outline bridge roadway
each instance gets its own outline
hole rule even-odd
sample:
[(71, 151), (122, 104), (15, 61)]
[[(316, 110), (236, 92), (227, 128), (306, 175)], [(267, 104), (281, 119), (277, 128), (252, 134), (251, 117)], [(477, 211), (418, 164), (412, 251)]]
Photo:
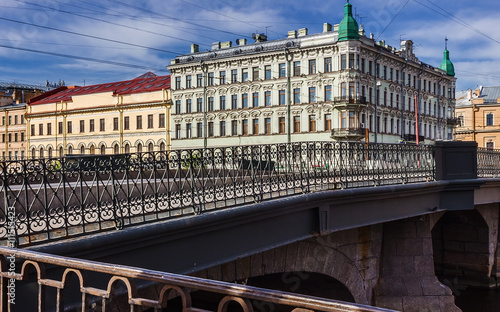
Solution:
[[(475, 147), (470, 158), (470, 146), (459, 145), (457, 149), (439, 154), (436, 158), (436, 181), (408, 184), (337, 190), (326, 190), (239, 206), (232, 209), (208, 211), (203, 214), (145, 224), (116, 231), (110, 231), (24, 248), (29, 250), (119, 264), (235, 282), (249, 282), (256, 277), (302, 272), (323, 274), (341, 282), (352, 296), (350, 301), (405, 311), (456, 311), (450, 289), (437, 280), (434, 264), (447, 273), (446, 260), (435, 260), (433, 256), (435, 242), (433, 228), (441, 228), (440, 241), (449, 240), (446, 225), (439, 223), (449, 214), (456, 214), (458, 218), (468, 211), (477, 212), (492, 226), (486, 230), (488, 257), (484, 259), (487, 273), (477, 280), (489, 282), (497, 277), (495, 254), (497, 250), (498, 230), (500, 194), (500, 179), (478, 179)], [(482, 273), (483, 268), (467, 268), (473, 273)], [(444, 248), (440, 256), (448, 256)], [(307, 278), (301, 278), (301, 282), (306, 284)]]

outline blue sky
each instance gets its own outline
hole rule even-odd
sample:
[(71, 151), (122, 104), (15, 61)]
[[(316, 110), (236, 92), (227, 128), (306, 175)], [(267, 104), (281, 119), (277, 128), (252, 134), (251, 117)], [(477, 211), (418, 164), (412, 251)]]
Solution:
[[(167, 74), (166, 67), (174, 56), (189, 53), (191, 43), (200, 44), (200, 50), (207, 50), (214, 41), (234, 41), (239, 38), (246, 38), (251, 42), (251, 33), (266, 33), (271, 40), (286, 37), (287, 31), (307, 27), (310, 33), (321, 33), (323, 23), (338, 24), (342, 19), (345, 0), (166, 0), (0, 0), (0, 81), (34, 84), (45, 84), (46, 79), (52, 82), (64, 80), (67, 85), (88, 85), (130, 79), (138, 76), (149, 70), (159, 75)], [(496, 71), (500, 66), (500, 1), (494, 0), (475, 1), (457, 0), (390, 0), (384, 1), (362, 0), (350, 0), (358, 17), (358, 23), (363, 24), (367, 34), (373, 33), (374, 37), (398, 48), (400, 39), (412, 39), (415, 46), (415, 53), (420, 60), (434, 66), (439, 66), (444, 48), (444, 38), (449, 37), (448, 46), (458, 79), (457, 90), (486, 86), (500, 86), (500, 73)], [(41, 51), (49, 53), (76, 56), (72, 58), (36, 53), (32, 51)], [(120, 63), (120, 66), (107, 63), (90, 62), (84, 58)]]

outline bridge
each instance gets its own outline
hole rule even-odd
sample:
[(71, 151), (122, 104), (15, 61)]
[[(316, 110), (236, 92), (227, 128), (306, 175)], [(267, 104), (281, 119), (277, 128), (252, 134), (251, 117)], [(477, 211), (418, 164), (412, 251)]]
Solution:
[[(65, 256), (157, 270), (189, 275), (207, 279), (259, 286), (274, 285), (285, 292), (328, 277), (338, 295), (327, 294), (322, 297), (407, 311), (416, 306), (434, 311), (453, 311), (451, 289), (459, 283), (470, 285), (494, 285), (498, 276), (496, 264), (499, 194), (500, 152), (480, 149), (469, 142), (438, 142), (433, 146), (316, 142), (146, 153), (139, 155), (121, 155), (4, 162), (1, 167), (4, 202), (1, 235), (5, 242), (13, 241), (22, 248), (16, 256), (37, 267), (40, 260), (50, 259), (46, 264), (60, 268), (50, 270), (53, 279), (38, 277), (38, 284), (62, 290), (67, 286), (61, 278), (61, 268), (78, 275), (81, 270), (98, 272), (96, 263), (83, 260), (60, 260)], [(159, 307), (166, 303), (159, 298), (158, 280), (149, 278), (131, 283), (132, 275), (117, 275), (108, 269), (107, 274), (114, 274), (107, 287), (82, 292), (94, 298), (93, 305), (106, 306), (116, 280), (121, 280), (127, 287), (125, 305)], [(245, 309), (256, 308), (254, 296), (252, 305), (232, 293), (227, 293)], [(133, 300), (135, 287), (154, 299)], [(9, 213), (15, 211), (15, 229), (9, 226)], [(4, 257), (2, 273), (7, 276), (7, 261)], [(311, 306), (295, 305), (303, 309), (322, 310)], [(65, 264), (72, 261), (80, 264), (76, 268)], [(20, 280), (28, 278), (20, 272), (15, 277)], [(9, 255), (9, 249), (1, 249), (2, 254)], [(102, 298), (102, 304), (96, 304), (95, 298)], [(441, 284), (437, 275), (449, 286)]]

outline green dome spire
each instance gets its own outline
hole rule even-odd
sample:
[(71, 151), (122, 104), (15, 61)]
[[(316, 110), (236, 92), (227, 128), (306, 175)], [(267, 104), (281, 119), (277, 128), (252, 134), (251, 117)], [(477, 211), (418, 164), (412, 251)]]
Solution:
[(349, 0), (347, 0), (347, 3), (344, 8), (344, 17), (340, 24), (338, 28), (338, 41), (352, 40), (356, 40), (360, 38), (358, 25), (352, 14), (352, 6), (349, 2)]
[(445, 49), (443, 53), (443, 59), (439, 67), (441, 69), (446, 72), (447, 75), (453, 77), (455, 76), (454, 67), (453, 63), (451, 61), (449, 56), (449, 52), (447, 48), (447, 41), (448, 39), (446, 37), (445, 42)]

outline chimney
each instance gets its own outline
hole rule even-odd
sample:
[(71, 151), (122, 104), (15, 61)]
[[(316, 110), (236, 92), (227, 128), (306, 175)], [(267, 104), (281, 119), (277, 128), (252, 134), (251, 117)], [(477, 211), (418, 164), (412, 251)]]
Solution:
[(308, 29), (306, 28), (302, 28), (298, 30), (298, 35), (299, 37), (306, 36), (308, 33)]
[(242, 46), (246, 45), (247, 43), (247, 39), (237, 39), (236, 42), (237, 45)]
[(328, 23), (324, 23), (323, 26), (323, 30), (324, 34), (325, 32), (329, 32), (332, 31), (332, 25)]
[(467, 100), (471, 100), (472, 98), (472, 90), (471, 89), (467, 89)]
[(222, 42), (220, 43), (220, 47), (221, 49), (225, 48), (229, 48), (232, 47), (232, 42), (230, 41), (225, 41), (227, 42)]
[(288, 31), (288, 38), (296, 38), (297, 34), (298, 33), (294, 30), (290, 30), (292, 31)]
[(195, 53), (199, 52), (199, 45), (197, 44), (191, 44), (191, 53)]
[(219, 50), (221, 45), (221, 43), (219, 42), (214, 42), (211, 44), (211, 48), (212, 52), (214, 50)]

